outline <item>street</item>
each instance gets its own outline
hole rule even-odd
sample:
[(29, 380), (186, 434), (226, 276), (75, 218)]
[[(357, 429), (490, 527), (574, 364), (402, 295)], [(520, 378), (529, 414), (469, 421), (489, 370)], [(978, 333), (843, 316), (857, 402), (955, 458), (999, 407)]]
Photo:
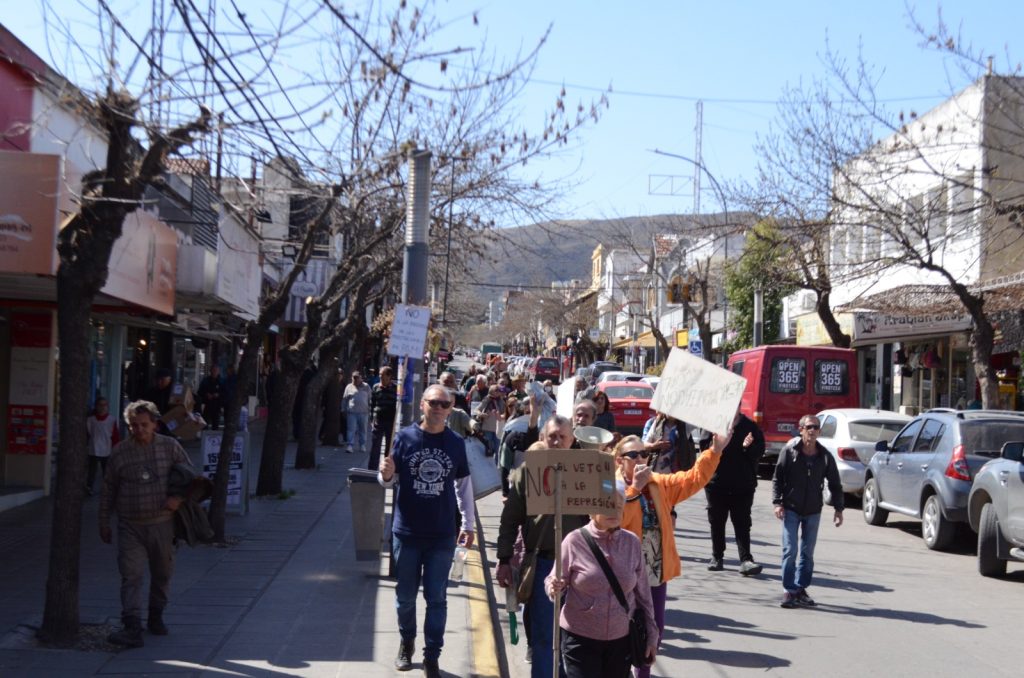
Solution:
[[(919, 522), (895, 516), (885, 528), (865, 524), (856, 501), (846, 510), (844, 526), (833, 527), (829, 506), (823, 518), (816, 551), (815, 577), (809, 592), (818, 603), (818, 609), (780, 609), (781, 524), (772, 516), (770, 482), (760, 481), (754, 507), (753, 555), (764, 565), (764, 574), (749, 579), (739, 576), (730, 524), (725, 572), (708, 572), (705, 568), (711, 550), (702, 492), (680, 505), (676, 534), (683, 565), (683, 575), (669, 584), (665, 634), (653, 676), (731, 676), (761, 674), (800, 676), (904, 675), (909, 676), (983, 675), (992, 676), (1020, 675), (1008, 650), (1024, 599), (1024, 568), (1011, 564), (1007, 580), (984, 579), (976, 571), (972, 540), (959, 540), (951, 553), (928, 551), (921, 542)], [(497, 492), (477, 502), (492, 568), (501, 500)], [(529, 665), (523, 661), (525, 646), (508, 646), (507, 614), (500, 610), (512, 678), (529, 677)], [(503, 591), (495, 589), (496, 599), (503, 602)]]

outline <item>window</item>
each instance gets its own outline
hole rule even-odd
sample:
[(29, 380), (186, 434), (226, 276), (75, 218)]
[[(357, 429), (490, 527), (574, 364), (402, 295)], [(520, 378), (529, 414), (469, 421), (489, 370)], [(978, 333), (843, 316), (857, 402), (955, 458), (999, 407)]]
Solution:
[(795, 394), (805, 392), (806, 376), (806, 360), (799, 358), (773, 358), (771, 368), (769, 390), (774, 393)]
[(904, 424), (897, 422), (853, 421), (849, 423), (849, 432), (851, 440), (857, 442), (868, 442), (873, 443), (882, 440), (891, 441)]
[(914, 452), (928, 452), (936, 449), (944, 431), (944, 427), (939, 421), (929, 419), (926, 420), (921, 433), (916, 442), (913, 449)]
[(915, 420), (908, 424), (904, 430), (891, 442), (890, 451), (896, 453), (907, 452), (910, 450), (914, 440), (922, 426), (924, 420)]
[(976, 420), (962, 423), (960, 427), (960, 435), (966, 454), (995, 458), (999, 457), (1003, 443), (1009, 441), (1019, 441), (1024, 440), (1024, 423), (1014, 421), (996, 420)]
[(733, 373), (742, 376), (743, 372), (743, 368), (746, 361), (738, 361), (733, 364), (731, 369)]
[(835, 437), (837, 426), (837, 421), (835, 417), (831, 415), (828, 415), (822, 420), (819, 434), (819, 438), (826, 438), (830, 439)]
[(653, 396), (653, 389), (640, 387), (626, 386), (617, 386), (604, 389), (604, 393), (611, 399), (651, 399)]
[(848, 367), (847, 362), (840, 360), (815, 360), (814, 367), (815, 371), (814, 388), (815, 395), (845, 395), (849, 390)]

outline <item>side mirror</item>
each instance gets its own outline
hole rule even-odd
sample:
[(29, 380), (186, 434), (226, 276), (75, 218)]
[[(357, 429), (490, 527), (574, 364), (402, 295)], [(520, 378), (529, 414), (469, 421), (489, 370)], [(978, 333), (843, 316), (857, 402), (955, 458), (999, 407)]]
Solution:
[(888, 441), (884, 440), (880, 440), (875, 444), (874, 448), (876, 452), (889, 452), (889, 446)]
[(1000, 454), (1001, 458), (1019, 462), (1024, 461), (1024, 442), (1017, 441), (1003, 443)]

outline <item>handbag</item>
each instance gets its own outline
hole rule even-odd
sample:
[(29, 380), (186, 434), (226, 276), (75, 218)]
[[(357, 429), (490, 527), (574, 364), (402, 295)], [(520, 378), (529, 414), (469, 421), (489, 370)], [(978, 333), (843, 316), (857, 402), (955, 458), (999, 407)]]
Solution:
[(580, 528), (579, 530), (587, 542), (597, 561), (601, 567), (619, 603), (629, 616), (629, 634), (630, 662), (632, 666), (639, 668), (647, 666), (647, 634), (646, 617), (638, 604), (631, 615), (622, 589), (609, 564), (593, 538), (585, 528)]
[(519, 571), (519, 581), (517, 589), (517, 598), (519, 602), (525, 604), (530, 600), (532, 594), (533, 584), (536, 572), (536, 550), (530, 550), (524, 556)]

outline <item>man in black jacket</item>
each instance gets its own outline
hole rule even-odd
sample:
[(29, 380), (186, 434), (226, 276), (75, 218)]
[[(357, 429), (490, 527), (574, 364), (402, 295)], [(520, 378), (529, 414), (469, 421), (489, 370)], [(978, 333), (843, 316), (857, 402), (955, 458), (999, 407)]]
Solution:
[(754, 561), (750, 547), (751, 513), (757, 482), (757, 470), (759, 462), (765, 451), (765, 439), (760, 429), (752, 420), (737, 411), (734, 422), (733, 436), (723, 452), (717, 470), (705, 487), (712, 544), (712, 556), (708, 565), (709, 571), (722, 571), (726, 544), (725, 531), (727, 519), (731, 517), (740, 562), (739, 573), (745, 576), (756, 575), (762, 571), (762, 566)]
[(835, 512), (833, 520), (836, 527), (842, 526), (844, 504), (842, 487), (835, 461), (827, 450), (817, 442), (821, 422), (813, 415), (806, 415), (800, 419), (800, 439), (788, 445), (780, 452), (773, 479), (773, 500), (775, 517), (783, 521), (782, 579), (785, 592), (781, 606), (788, 609), (798, 606), (812, 607), (816, 604), (806, 592), (813, 574), (813, 557), (823, 504), (823, 483), (827, 481), (833, 500)]

